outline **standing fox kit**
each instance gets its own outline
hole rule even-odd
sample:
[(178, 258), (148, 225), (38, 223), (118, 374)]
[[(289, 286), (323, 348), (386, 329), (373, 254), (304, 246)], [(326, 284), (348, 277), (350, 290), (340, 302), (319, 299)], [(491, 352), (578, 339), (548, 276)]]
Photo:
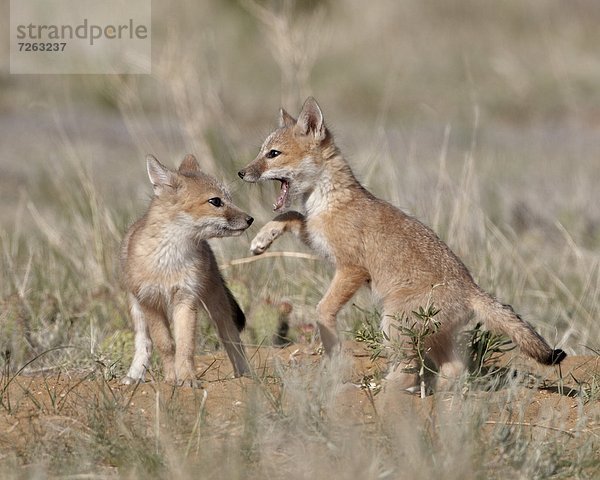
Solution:
[(197, 311), (203, 307), (218, 329), (218, 334), (233, 365), (235, 375), (238, 376), (250, 371), (239, 334), (245, 325), (245, 316), (222, 278), (212, 251), (206, 240), (215, 237), (238, 236), (252, 224), (253, 219), (234, 205), (228, 192), (212, 177), (201, 172), (197, 160), (191, 155), (186, 156), (177, 171), (171, 171), (150, 154), (147, 158), (147, 170), (154, 192), (148, 211), (127, 232), (121, 245), (121, 262), (123, 282), (128, 294), (129, 308), (135, 331), (135, 354), (130, 368), (122, 383), (130, 384), (142, 381), (149, 366), (152, 345), (156, 346), (162, 358), (165, 381), (180, 385), (198, 386), (193, 360)]
[[(382, 330), (384, 337), (406, 348), (411, 343), (394, 325), (394, 319), (412, 312), (433, 302), (440, 311), (435, 318), (439, 321), (438, 330), (427, 339), (426, 349), (428, 358), (437, 366), (442, 378), (454, 378), (464, 371), (464, 362), (455, 347), (455, 332), (474, 316), (483, 321), (492, 329), (507, 334), (529, 356), (546, 365), (558, 364), (567, 356), (562, 350), (554, 349), (507, 305), (501, 304), (476, 284), (464, 264), (432, 230), (417, 220), (367, 191), (357, 180), (335, 144), (331, 132), (326, 128), (321, 110), (313, 97), (306, 100), (297, 120), (281, 108), (279, 127), (268, 136), (254, 161), (238, 173), (244, 181), (278, 180), (281, 184), (281, 191), (274, 204), (275, 212), (289, 207), (293, 199), (300, 199), (303, 212), (289, 211), (280, 214), (262, 228), (251, 243), (251, 253), (262, 254), (282, 233), (291, 232), (335, 265), (335, 274), (327, 291), (317, 307), (317, 322), (325, 351), (330, 355), (339, 348), (336, 320), (337, 314), (361, 286), (368, 284), (383, 306)], [(420, 383), (412, 361), (408, 360), (388, 376), (403, 388), (412, 389)]]

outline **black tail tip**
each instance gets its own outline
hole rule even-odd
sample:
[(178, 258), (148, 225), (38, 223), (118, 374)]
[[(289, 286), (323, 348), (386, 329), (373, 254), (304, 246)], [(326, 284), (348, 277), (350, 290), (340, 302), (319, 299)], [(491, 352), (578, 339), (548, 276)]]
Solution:
[(239, 332), (243, 331), (246, 325), (246, 319), (245, 315), (239, 306), (238, 306), (236, 310), (234, 312), (234, 322), (238, 331)]
[(567, 354), (561, 349), (553, 349), (547, 363), (549, 365), (557, 365), (561, 363), (567, 356)]

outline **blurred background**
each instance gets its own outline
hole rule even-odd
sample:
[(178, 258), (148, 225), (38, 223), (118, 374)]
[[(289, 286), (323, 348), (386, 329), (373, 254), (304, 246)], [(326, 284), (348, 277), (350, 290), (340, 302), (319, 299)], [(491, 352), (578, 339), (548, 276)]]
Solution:
[[(290, 316), (293, 325), (310, 324), (333, 270), (320, 262), (285, 257), (232, 265), (227, 262), (248, 256), (249, 241), (270, 216), (277, 185), (245, 185), (235, 173), (255, 156), (265, 136), (276, 126), (279, 106), (296, 116), (306, 95), (316, 96), (338, 143), (360, 180), (372, 191), (431, 225), (465, 261), (480, 284), (522, 313), (551, 343), (577, 354), (600, 348), (599, 302), (600, 288), (600, 54), (600, 3), (595, 0), (550, 1), (393, 0), (227, 1), (152, 2), (152, 76), (9, 75), (7, 38), (1, 43), (0, 93), (0, 346), (15, 367), (51, 347), (68, 344), (81, 348), (45, 355), (47, 365), (87, 365), (99, 360), (120, 374), (127, 366), (133, 347), (117, 266), (118, 244), (128, 225), (145, 210), (151, 191), (146, 177), (144, 157), (149, 152), (171, 167), (193, 152), (204, 168), (229, 184), (236, 202), (258, 219), (244, 237), (211, 242), (229, 281), (250, 317), (249, 343), (268, 343), (284, 301), (294, 306)], [(373, 306), (365, 291), (342, 313), (342, 330), (351, 332)], [(201, 349), (217, 348), (209, 326), (199, 341)], [(276, 246), (280, 251), (307, 251), (295, 241), (286, 239)], [(8, 28), (8, 4), (2, 4), (2, 28)]]

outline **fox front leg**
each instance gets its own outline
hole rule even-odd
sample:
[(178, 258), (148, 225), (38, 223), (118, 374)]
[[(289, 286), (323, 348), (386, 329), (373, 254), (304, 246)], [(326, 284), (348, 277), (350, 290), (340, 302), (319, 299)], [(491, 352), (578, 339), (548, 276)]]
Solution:
[(291, 211), (279, 215), (263, 226), (251, 242), (250, 250), (252, 254), (257, 255), (261, 254), (269, 248), (273, 242), (283, 234), (289, 231), (306, 243), (305, 223), (305, 219), (303, 215), (295, 211)]
[(133, 294), (129, 294), (128, 297), (129, 308), (135, 331), (135, 354), (131, 365), (126, 376), (120, 382), (128, 385), (144, 382), (146, 370), (150, 367), (150, 358), (152, 351), (152, 343), (144, 314), (138, 301)]
[(173, 330), (175, 345), (175, 353), (174, 362), (176, 379), (175, 384), (179, 386), (187, 386), (195, 388), (201, 388), (201, 382), (196, 378), (194, 360), (195, 337), (197, 310), (192, 299), (183, 294), (176, 294), (174, 299), (173, 314)]
[(317, 307), (317, 323), (325, 352), (330, 358), (339, 350), (340, 346), (336, 323), (336, 318), (338, 313), (342, 308), (353, 296), (358, 290), (362, 286), (370, 279), (368, 272), (362, 268), (350, 267), (338, 267), (331, 283), (327, 291)]

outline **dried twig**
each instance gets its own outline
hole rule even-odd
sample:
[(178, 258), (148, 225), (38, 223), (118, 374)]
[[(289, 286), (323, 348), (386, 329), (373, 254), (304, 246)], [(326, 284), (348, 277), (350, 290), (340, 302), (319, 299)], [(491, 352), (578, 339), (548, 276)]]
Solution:
[(267, 252), (258, 256), (246, 257), (232, 260), (219, 265), (219, 268), (222, 269), (228, 268), (232, 266), (245, 264), (254, 262), (262, 259), (280, 257), (297, 258), (316, 261), (317, 260), (322, 260), (321, 257), (311, 254), (304, 253), (300, 252)]

